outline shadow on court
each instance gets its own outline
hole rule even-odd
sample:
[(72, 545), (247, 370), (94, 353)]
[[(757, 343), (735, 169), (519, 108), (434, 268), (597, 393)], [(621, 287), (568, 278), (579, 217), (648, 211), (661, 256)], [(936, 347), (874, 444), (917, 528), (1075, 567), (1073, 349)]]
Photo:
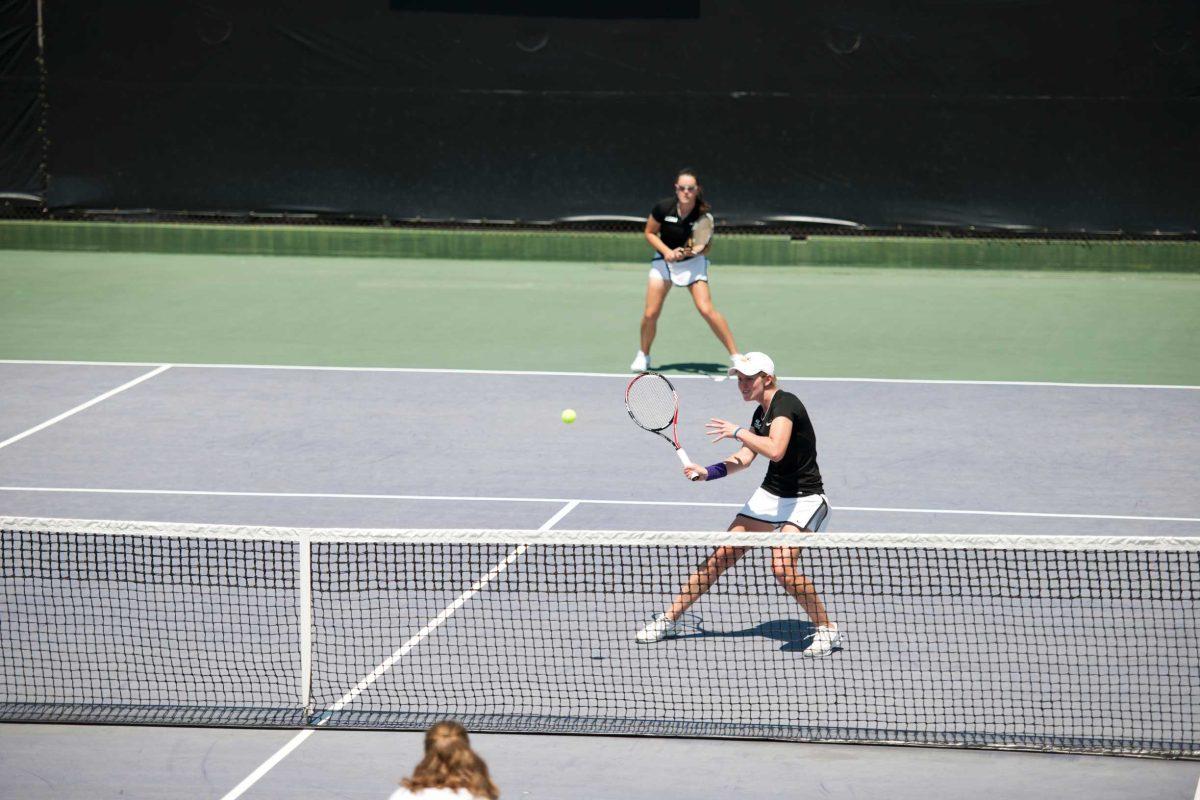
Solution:
[(675, 363), (657, 365), (652, 368), (657, 372), (664, 372), (668, 371), (688, 374), (707, 375), (725, 375), (729, 366), (725, 364), (698, 362), (679, 362)]
[[(701, 618), (687, 623), (685, 615), (685, 622), (688, 631), (677, 638), (736, 638), (759, 637), (782, 642), (779, 652), (802, 652), (809, 646), (816, 632), (816, 626), (810, 621), (795, 619), (782, 619), (765, 621), (753, 627), (731, 631), (715, 631), (704, 629)], [(834, 652), (840, 651), (842, 647), (835, 647)]]

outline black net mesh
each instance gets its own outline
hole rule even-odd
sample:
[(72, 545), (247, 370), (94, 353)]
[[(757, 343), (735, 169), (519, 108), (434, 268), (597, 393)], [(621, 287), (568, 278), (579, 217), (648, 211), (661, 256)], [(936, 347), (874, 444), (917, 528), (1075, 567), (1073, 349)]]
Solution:
[(663, 611), (722, 534), (698, 534), (696, 543), (656, 544), (642, 533), (447, 532), (415, 542), (402, 531), (368, 540), (329, 532), (313, 539), (267, 530), (246, 538), (208, 539), (208, 530), (175, 528), (170, 536), (20, 530), (8, 528), (0, 541), (0, 719), (174, 724), (420, 728), (450, 716), (477, 730), (672, 735), (931, 744), (1197, 757), (1200, 726), (1200, 550), (1174, 545), (1112, 549), (1111, 540), (1071, 541), (1053, 549), (969, 538), (930, 545), (917, 537), (885, 546), (835, 534), (806, 539), (796, 566), (814, 585), (843, 635), (840, 647), (821, 659), (807, 656), (817, 629), (776, 578), (775, 563), (797, 554), (792, 548), (753, 547), (683, 616), (676, 637), (642, 645), (634, 637), (655, 612)]

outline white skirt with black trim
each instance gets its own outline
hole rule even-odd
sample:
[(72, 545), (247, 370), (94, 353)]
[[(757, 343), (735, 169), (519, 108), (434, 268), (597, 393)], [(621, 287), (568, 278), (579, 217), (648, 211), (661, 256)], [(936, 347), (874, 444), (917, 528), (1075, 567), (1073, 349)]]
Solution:
[(826, 496), (819, 494), (813, 494), (795, 498), (778, 497), (760, 486), (738, 513), (742, 516), (773, 524), (777, 529), (788, 523), (793, 524), (804, 530), (819, 532), (825, 528), (830, 515), (830, 510)]

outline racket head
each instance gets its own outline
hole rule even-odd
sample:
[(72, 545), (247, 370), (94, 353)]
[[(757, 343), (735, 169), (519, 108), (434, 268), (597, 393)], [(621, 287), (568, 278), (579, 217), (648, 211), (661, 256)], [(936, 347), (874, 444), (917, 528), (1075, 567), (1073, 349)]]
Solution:
[(690, 248), (694, 251), (703, 249), (708, 245), (713, 235), (715, 222), (712, 215), (708, 213), (703, 213), (693, 226), (690, 242)]
[(678, 420), (678, 398), (673, 386), (663, 375), (653, 372), (643, 372), (634, 377), (627, 386), (625, 397), (626, 408), (631, 419), (640, 427), (648, 431), (659, 433), (671, 426)]

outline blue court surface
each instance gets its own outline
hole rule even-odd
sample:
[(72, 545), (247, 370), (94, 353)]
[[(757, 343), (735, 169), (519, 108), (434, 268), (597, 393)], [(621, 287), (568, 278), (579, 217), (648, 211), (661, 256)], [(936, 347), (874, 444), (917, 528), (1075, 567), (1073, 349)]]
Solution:
[[(631, 424), (621, 400), (627, 375), (191, 365), (2, 362), (0, 377), (0, 516), (320, 528), (496, 529), (571, 531), (722, 531), (758, 483), (764, 465), (714, 485), (688, 483), (668, 445)], [(814, 422), (832, 516), (828, 533), (1200, 537), (1200, 388), (1184, 387), (805, 379), (784, 377), (780, 384), (803, 399)], [(553, 798), (854, 797), (1196, 797), (1200, 763), (1189, 761), (917, 747), (655, 737), (480, 733), (472, 736), (505, 797)], [(329, 729), (282, 730), (28, 723), (0, 725), (0, 795), (15, 797), (384, 797), (419, 758), (420, 733)], [(502, 607), (484, 590), (443, 627), (519, 640), (521, 626), (546, 610), (587, 622), (554, 636), (557, 646), (583, 654), (561, 662), (537, 656), (538, 637), (500, 660), (464, 645), (455, 652), (459, 675), (485, 674), (509, 688), (516, 704), (547, 669), (583, 670), (599, 698), (642, 692), (653, 705), (655, 676), (686, 647), (705, 649), (710, 692), (724, 692), (741, 709), (780, 705), (776, 688), (738, 679), (738, 663), (795, 664), (797, 609), (783, 596), (766, 602), (758, 619), (736, 619), (736, 592), (714, 594), (702, 608), (710, 634), (647, 650), (627, 642), (643, 619), (623, 615), (632, 604), (652, 611), (658, 597), (526, 599)], [(732, 452), (729, 443), (707, 444), (702, 424), (711, 417), (745, 421), (751, 415), (732, 382), (687, 376), (674, 379), (681, 399), (680, 439), (696, 460), (708, 464)], [(844, 650), (813, 666), (845, 691), (836, 700), (888, 721), (894, 707), (910, 713), (915, 694), (875, 687), (888, 677), (856, 665), (853, 638)], [(925, 658), (920, 622), (887, 597), (866, 604), (858, 641), (886, 642), (897, 673)], [(937, 655), (962, 675), (961, 685), (939, 696), (921, 696), (919, 714), (986, 715), (997, 699), (948, 653)], [(418, 639), (363, 695), (409, 691), (436, 667), (433, 646)], [(1108, 669), (1113, 705), (1135, 707), (1147, 698), (1121, 692), (1116, 642), (1061, 655), (1065, 668)], [(1162, 710), (1187, 725), (1200, 719), (1200, 663), (1171, 676), (1173, 707)], [(480, 577), (480, 565), (445, 562), (443, 579), (416, 616), (435, 620), (445, 602)], [(1073, 614), (1071, 602), (1025, 600), (1007, 610), (1038, 625)], [(645, 679), (639, 686), (587, 662), (635, 663)], [(1188, 608), (1155, 630), (1194, 636), (1195, 608)], [(1103, 620), (1152, 612), (1129, 600), (1103, 609)], [(346, 655), (367, 672), (392, 644)], [(966, 650), (1003, 646), (995, 631), (978, 630)], [(566, 711), (587, 707), (587, 698), (566, 695), (558, 700)], [(1026, 681), (1038, 678), (1043, 654), (1030, 653)], [(770, 576), (752, 553), (738, 569)], [(372, 607), (341, 609), (347, 628)], [(608, 632), (594, 642), (578, 638), (579, 627)], [(558, 413), (569, 406), (579, 413), (575, 425), (562, 424)], [(458, 704), (472, 703), (469, 680)], [(821, 697), (803, 700), (820, 714)]]

